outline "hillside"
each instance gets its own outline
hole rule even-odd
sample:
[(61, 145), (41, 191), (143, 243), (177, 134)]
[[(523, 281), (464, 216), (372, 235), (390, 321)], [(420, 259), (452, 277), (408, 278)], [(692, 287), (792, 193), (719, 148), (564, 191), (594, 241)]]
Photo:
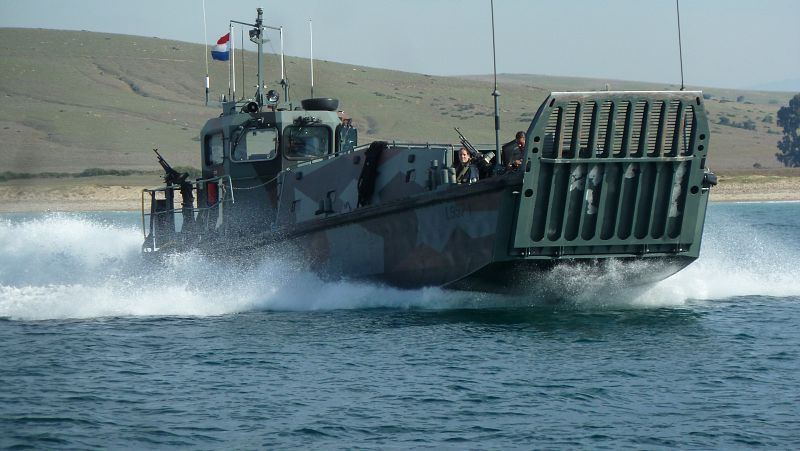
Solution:
[[(158, 147), (175, 166), (197, 166), (199, 131), (206, 119), (219, 114), (219, 108), (204, 106), (205, 49), (202, 45), (144, 37), (86, 32), (31, 29), (0, 29), (0, 94), (4, 100), (0, 115), (0, 172), (80, 172), (88, 168), (148, 170), (158, 169), (150, 149)], [(362, 142), (378, 139), (438, 142), (456, 142), (453, 127), (459, 126), (474, 143), (494, 143), (492, 86), (490, 77), (439, 77), (320, 61), (315, 61), (315, 95), (341, 98), (340, 107), (354, 119)], [(788, 101), (792, 93), (706, 89), (708, 110), (713, 124), (709, 166), (721, 173), (755, 172), (754, 163), (767, 171), (780, 167), (774, 156), (780, 129), (773, 123), (778, 109)], [(524, 75), (500, 75), (503, 141), (510, 139), (515, 131), (526, 129), (540, 103), (550, 91), (611, 89), (677, 89), (673, 86), (608, 80)], [(292, 85), (293, 101), (309, 96), (308, 60), (287, 58), (287, 75)], [(213, 98), (227, 91), (227, 63), (210, 62)], [(255, 54), (245, 53), (246, 92), (252, 93), (255, 77)], [(267, 55), (267, 84), (276, 89), (279, 75), (277, 56)], [(733, 125), (750, 124), (751, 130), (718, 123), (723, 120)], [(241, 67), (237, 66), (237, 84), (241, 86)]]

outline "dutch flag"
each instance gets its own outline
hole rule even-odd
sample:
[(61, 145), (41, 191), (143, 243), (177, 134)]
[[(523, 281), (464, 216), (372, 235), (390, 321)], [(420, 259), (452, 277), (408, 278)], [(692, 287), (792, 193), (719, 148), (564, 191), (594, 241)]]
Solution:
[(229, 60), (230, 52), (230, 33), (227, 33), (218, 40), (216, 45), (213, 48), (211, 52), (212, 57), (214, 60), (227, 61)]

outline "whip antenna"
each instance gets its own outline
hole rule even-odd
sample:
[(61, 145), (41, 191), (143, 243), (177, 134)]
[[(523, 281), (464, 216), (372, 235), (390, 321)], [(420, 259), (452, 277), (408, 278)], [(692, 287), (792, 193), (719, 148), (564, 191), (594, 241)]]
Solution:
[(241, 42), (240, 51), (240, 57), (241, 79), (242, 93), (241, 98), (244, 99), (245, 78), (244, 53), (244, 29), (242, 26), (240, 29)]
[(281, 66), (281, 79), (280, 84), (284, 87), (284, 92), (285, 102), (289, 102), (289, 86), (286, 77), (285, 72), (284, 51), (283, 28), (282, 25), (279, 29), (280, 35), (281, 58), (280, 62)]
[(680, 64), (681, 82), (681, 86), (680, 90), (683, 91), (684, 89), (684, 77), (682, 55), (681, 30), (680, 21), (679, 0), (676, 0), (677, 23), (678, 31), (679, 55)]
[(497, 172), (502, 165), (502, 154), (500, 151), (500, 140), (499, 136), (500, 130), (499, 103), (499, 98), (500, 94), (497, 89), (496, 51), (495, 46), (495, 34), (494, 15), (493, 0), (490, 0), (491, 13), (492, 35), (493, 64), (494, 82), (494, 90), (492, 94), (494, 98), (495, 122), (495, 153), (496, 157), (495, 162), (495, 172)]
[(310, 44), (310, 82), (311, 98), (314, 98), (314, 78), (313, 55), (313, 30), (312, 21), (313, 20), (309, 19)]

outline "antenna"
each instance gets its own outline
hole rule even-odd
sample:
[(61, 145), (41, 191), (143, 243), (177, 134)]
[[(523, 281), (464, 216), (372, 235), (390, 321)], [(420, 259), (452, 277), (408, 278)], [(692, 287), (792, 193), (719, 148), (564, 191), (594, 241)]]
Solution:
[(492, 94), (494, 98), (495, 122), (495, 153), (496, 157), (495, 162), (495, 173), (502, 167), (502, 153), (500, 150), (500, 140), (499, 135), (500, 131), (499, 98), (500, 94), (497, 89), (496, 51), (495, 48), (495, 34), (494, 15), (493, 0), (490, 0), (491, 13), (492, 33), (493, 66), (494, 80), (494, 90)]
[(310, 76), (311, 98), (314, 98), (314, 79), (313, 56), (313, 30), (312, 21), (313, 20), (309, 19), (310, 43)]
[(286, 79), (285, 62), (284, 43), (283, 30), (283, 26), (276, 27), (274, 26), (264, 25), (263, 28), (278, 31), (280, 36), (280, 62), (281, 78), (280, 85), (284, 87), (284, 92), (285, 102), (289, 102), (289, 84)]
[(265, 25), (264, 28), (280, 32), (279, 33), (280, 39), (280, 62), (281, 78), (280, 85), (284, 87), (284, 92), (285, 102), (289, 102), (289, 84), (286, 79), (285, 60), (284, 45), (283, 26), (278, 27)]
[(289, 102), (289, 88), (288, 83), (286, 80), (285, 72), (284, 53), (283, 26), (280, 26), (279, 29), (280, 36), (281, 58), (281, 80), (280, 84), (284, 87), (284, 96), (285, 102)]
[(263, 25), (262, 27), (263, 19), (263, 12), (262, 8), (257, 8), (256, 29), (258, 60), (257, 64), (258, 66), (257, 74), (258, 80), (258, 85), (256, 93), (256, 101), (260, 107), (264, 105), (264, 95), (263, 91), (264, 87), (263, 71), (262, 67), (263, 49), (263, 45), (264, 41), (263, 36)]
[(243, 26), (240, 30), (241, 41), (240, 52), (240, 59), (241, 79), (242, 93), (241, 98), (244, 99), (245, 79), (244, 50), (244, 30)]
[(680, 90), (683, 91), (684, 89), (684, 78), (682, 56), (681, 30), (680, 21), (679, 0), (676, 0), (677, 23), (678, 31), (679, 55), (680, 62), (681, 82), (681, 86)]
[[(281, 30), (281, 48), (283, 49), (282, 28), (274, 27), (263, 24), (263, 8), (257, 8), (257, 16), (255, 24), (251, 24), (233, 20), (229, 22), (252, 27), (248, 33), (251, 42), (257, 44), (257, 70), (258, 84), (256, 88), (255, 101), (260, 107), (264, 105), (264, 91), (265, 87), (264, 80), (264, 74), (262, 69), (263, 51), (263, 44), (268, 41), (265, 37), (265, 29)], [(281, 58), (282, 62), (282, 78), (284, 73), (283, 60), (283, 50)], [(242, 48), (245, 46), (242, 43)]]
[(263, 12), (263, 8), (257, 8), (257, 16), (255, 24), (251, 24), (232, 20), (229, 22), (247, 26), (253, 27), (248, 33), (251, 42), (257, 44), (257, 74), (258, 84), (256, 88), (255, 101), (260, 107), (264, 105), (263, 96), (263, 91), (264, 87), (262, 66), (263, 48), (264, 39)]

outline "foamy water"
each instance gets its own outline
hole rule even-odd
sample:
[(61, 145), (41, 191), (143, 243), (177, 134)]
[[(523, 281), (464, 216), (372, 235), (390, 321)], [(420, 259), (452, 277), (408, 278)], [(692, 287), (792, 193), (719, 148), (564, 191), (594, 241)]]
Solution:
[[(366, 448), (597, 449), (797, 449), (800, 324), (800, 258), (800, 204), (758, 205), (715, 205), (710, 209), (701, 258), (677, 275), (649, 288), (626, 289), (630, 271), (649, 271), (648, 264), (613, 267), (606, 273), (558, 271), (536, 280), (530, 295), (511, 297), (431, 289), (401, 291), (372, 284), (322, 281), (293, 258), (269, 256), (245, 268), (187, 253), (166, 259), (159, 271), (148, 270), (139, 260), (141, 237), (134, 214), (0, 216), (0, 387), (0, 448), (73, 448), (292, 449), (299, 443), (310, 449)], [(558, 303), (546, 293), (558, 293)]]
[[(555, 274), (542, 278), (537, 289), (527, 296), (512, 297), (436, 289), (400, 290), (375, 284), (351, 282), (325, 282), (288, 257), (270, 256), (247, 268), (222, 265), (191, 253), (172, 256), (156, 271), (142, 264), (140, 257), (142, 234), (136, 223), (137, 215), (124, 216), (124, 220), (111, 221), (85, 215), (55, 214), (0, 220), (0, 317), (31, 320), (125, 316), (208, 316), (258, 310), (317, 310), (383, 308), (413, 308), (432, 309), (510, 307), (539, 304), (548, 301), (544, 293), (557, 291), (568, 294), (569, 306), (578, 308), (678, 306), (690, 299), (708, 300), (751, 295), (783, 297), (800, 295), (800, 250), (789, 234), (783, 234), (780, 220), (768, 227), (743, 220), (735, 213), (735, 205), (710, 212), (700, 259), (678, 274), (651, 287), (625, 288), (629, 271), (648, 271), (647, 263), (590, 276), (577, 272)], [(798, 204), (787, 204), (787, 208), (799, 211)]]

